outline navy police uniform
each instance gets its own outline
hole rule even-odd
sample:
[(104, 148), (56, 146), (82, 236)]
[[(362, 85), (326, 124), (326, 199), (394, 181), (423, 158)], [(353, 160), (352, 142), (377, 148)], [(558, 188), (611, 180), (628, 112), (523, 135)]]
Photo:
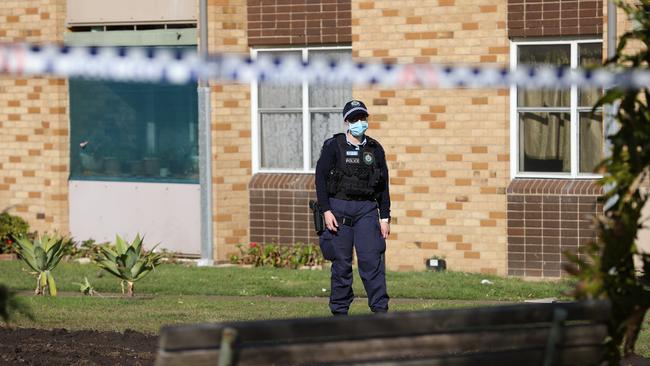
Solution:
[(323, 212), (331, 210), (336, 218), (338, 225), (337, 233), (325, 229), (320, 238), (320, 246), (325, 258), (332, 261), (330, 306), (331, 312), (335, 315), (342, 315), (347, 313), (354, 296), (352, 288), (352, 251), (354, 246), (357, 255), (359, 272), (368, 296), (368, 305), (373, 312), (387, 312), (389, 296), (386, 289), (384, 256), (386, 245), (380, 229), (380, 219), (390, 219), (389, 177), (383, 148), (377, 141), (365, 135), (360, 145), (355, 145), (348, 140), (346, 134), (340, 133), (325, 141), (316, 168), (316, 187), (318, 202)]

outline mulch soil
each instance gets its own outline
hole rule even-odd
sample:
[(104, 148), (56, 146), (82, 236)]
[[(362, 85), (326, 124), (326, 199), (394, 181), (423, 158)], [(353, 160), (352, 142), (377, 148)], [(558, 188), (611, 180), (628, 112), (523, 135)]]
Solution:
[(123, 333), (86, 330), (73, 331), (64, 329), (57, 329), (49, 330), (26, 328), (16, 328), (12, 329), (0, 327), (0, 365), (153, 365), (158, 344), (158, 337), (130, 330)]

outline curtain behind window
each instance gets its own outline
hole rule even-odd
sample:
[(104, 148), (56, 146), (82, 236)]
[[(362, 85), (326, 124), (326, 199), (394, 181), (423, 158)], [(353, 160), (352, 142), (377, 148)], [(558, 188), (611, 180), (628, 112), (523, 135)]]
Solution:
[[(352, 99), (351, 85), (316, 84), (308, 86), (308, 118), (311, 134), (309, 141), (311, 146), (303, 146), (303, 89), (301, 85), (272, 85), (260, 83), (258, 89), (259, 99), (258, 106), (261, 136), (260, 135), (261, 169), (272, 169), (302, 170), (315, 167), (323, 142), (336, 133), (343, 132), (342, 108), (346, 102)], [(352, 60), (350, 50), (339, 50), (325, 49), (323, 50), (308, 50), (308, 56), (310, 61), (321, 58), (336, 62)], [(258, 57), (300, 57), (302, 51), (259, 51)], [(303, 161), (304, 154), (309, 154), (310, 167), (304, 167)]]
[[(603, 115), (601, 112), (592, 113), (591, 109), (603, 94), (603, 90), (598, 88), (588, 89), (579, 89), (579, 106), (580, 110), (579, 117), (579, 171), (585, 173), (592, 173), (603, 157), (604, 136), (603, 129), (604, 124)], [(602, 63), (602, 43), (591, 43), (589, 44), (579, 44), (580, 67), (584, 68), (591, 68), (600, 66)]]
[[(518, 94), (518, 108), (527, 108), (528, 110), (519, 112), (520, 148), (520, 170), (530, 172), (571, 172), (570, 135), (570, 113), (567, 109), (570, 105), (570, 88), (527, 89), (519, 87)], [(570, 45), (565, 45), (519, 46), (519, 64), (538, 66), (542, 65), (565, 66), (570, 66)]]

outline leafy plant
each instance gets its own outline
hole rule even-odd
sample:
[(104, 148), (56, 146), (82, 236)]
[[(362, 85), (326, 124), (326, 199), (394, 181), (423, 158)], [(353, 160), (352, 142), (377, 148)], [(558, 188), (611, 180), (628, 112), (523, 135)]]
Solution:
[(31, 320), (35, 320), (33, 314), (28, 306), (18, 299), (15, 292), (10, 290), (6, 285), (0, 284), (0, 318), (2, 318), (3, 322), (8, 325), (11, 318), (12, 313), (19, 313)]
[(246, 248), (241, 244), (237, 246), (240, 252), (231, 256), (231, 263), (238, 264), (247, 264), (256, 266), (268, 266), (282, 268), (298, 268), (302, 266), (312, 266), (321, 265), (324, 261), (321, 252), (315, 245), (311, 244), (282, 245), (274, 244), (259, 244), (254, 242), (249, 244)]
[(84, 282), (82, 283), (73, 283), (80, 286), (80, 292), (84, 294), (84, 295), (93, 296), (97, 294), (98, 294), (88, 280), (87, 277), (84, 277)]
[(62, 259), (67, 246), (73, 245), (70, 240), (63, 237), (51, 236), (45, 234), (38, 238), (31, 240), (25, 237), (15, 237), (16, 245), (15, 249), (21, 259), (31, 268), (37, 276), (37, 286), (35, 290), (35, 295), (43, 295), (46, 291), (52, 296), (57, 296), (57, 290), (55, 280), (51, 272), (58, 264)]
[(153, 251), (145, 251), (143, 248), (143, 239), (138, 234), (131, 243), (126, 242), (117, 234), (113, 249), (106, 246), (100, 246), (101, 253), (96, 260), (99, 266), (121, 280), (122, 293), (124, 294), (126, 285), (126, 294), (130, 297), (134, 296), (134, 283), (148, 275), (154, 268), (162, 263), (163, 256)]
[[(650, 272), (650, 256), (639, 252), (636, 244), (642, 209), (647, 202), (648, 196), (641, 191), (642, 182), (647, 179), (650, 166), (650, 91), (647, 87), (640, 90), (615, 88), (608, 91), (593, 109), (606, 104), (619, 105), (616, 115), (619, 128), (617, 132), (607, 137), (612, 147), (611, 155), (597, 167), (606, 173), (599, 183), (605, 187), (605, 214), (597, 219), (598, 238), (582, 250), (583, 255), (568, 254), (573, 266), (566, 269), (579, 279), (573, 293), (576, 298), (608, 298), (612, 304), (612, 311), (608, 326), (607, 359), (610, 364), (619, 364), (622, 352), (626, 356), (632, 353), (645, 315), (650, 305), (650, 284), (647, 277)], [(630, 6), (621, 1), (616, 2), (638, 26), (621, 37), (616, 55), (606, 63), (622, 69), (647, 69), (650, 64), (650, 15), (645, 9), (650, 5), (650, 0), (642, 0)], [(634, 263), (634, 256), (641, 257), (643, 264), (643, 273), (637, 273)], [(632, 42), (643, 47), (635, 47), (637, 53), (630, 53), (625, 47)]]
[(0, 254), (7, 253), (14, 253), (14, 248), (15, 237), (20, 237), (27, 236), (29, 230), (29, 226), (25, 220), (18, 216), (12, 215), (5, 211), (0, 213)]
[(68, 247), (65, 253), (65, 256), (70, 259), (87, 258), (93, 259), (97, 257), (101, 252), (100, 246), (110, 246), (111, 244), (107, 242), (103, 243), (98, 243), (93, 239), (88, 239), (83, 241), (79, 244), (72, 245)]

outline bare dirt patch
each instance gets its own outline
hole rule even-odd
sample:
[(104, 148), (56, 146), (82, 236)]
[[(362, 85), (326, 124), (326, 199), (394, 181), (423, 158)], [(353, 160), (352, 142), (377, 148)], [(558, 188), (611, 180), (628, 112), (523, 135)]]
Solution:
[(128, 330), (123, 333), (86, 330), (71, 331), (64, 329), (47, 330), (28, 328), (16, 328), (12, 329), (0, 327), (0, 365), (152, 365), (155, 360), (155, 355), (158, 343), (158, 337)]

